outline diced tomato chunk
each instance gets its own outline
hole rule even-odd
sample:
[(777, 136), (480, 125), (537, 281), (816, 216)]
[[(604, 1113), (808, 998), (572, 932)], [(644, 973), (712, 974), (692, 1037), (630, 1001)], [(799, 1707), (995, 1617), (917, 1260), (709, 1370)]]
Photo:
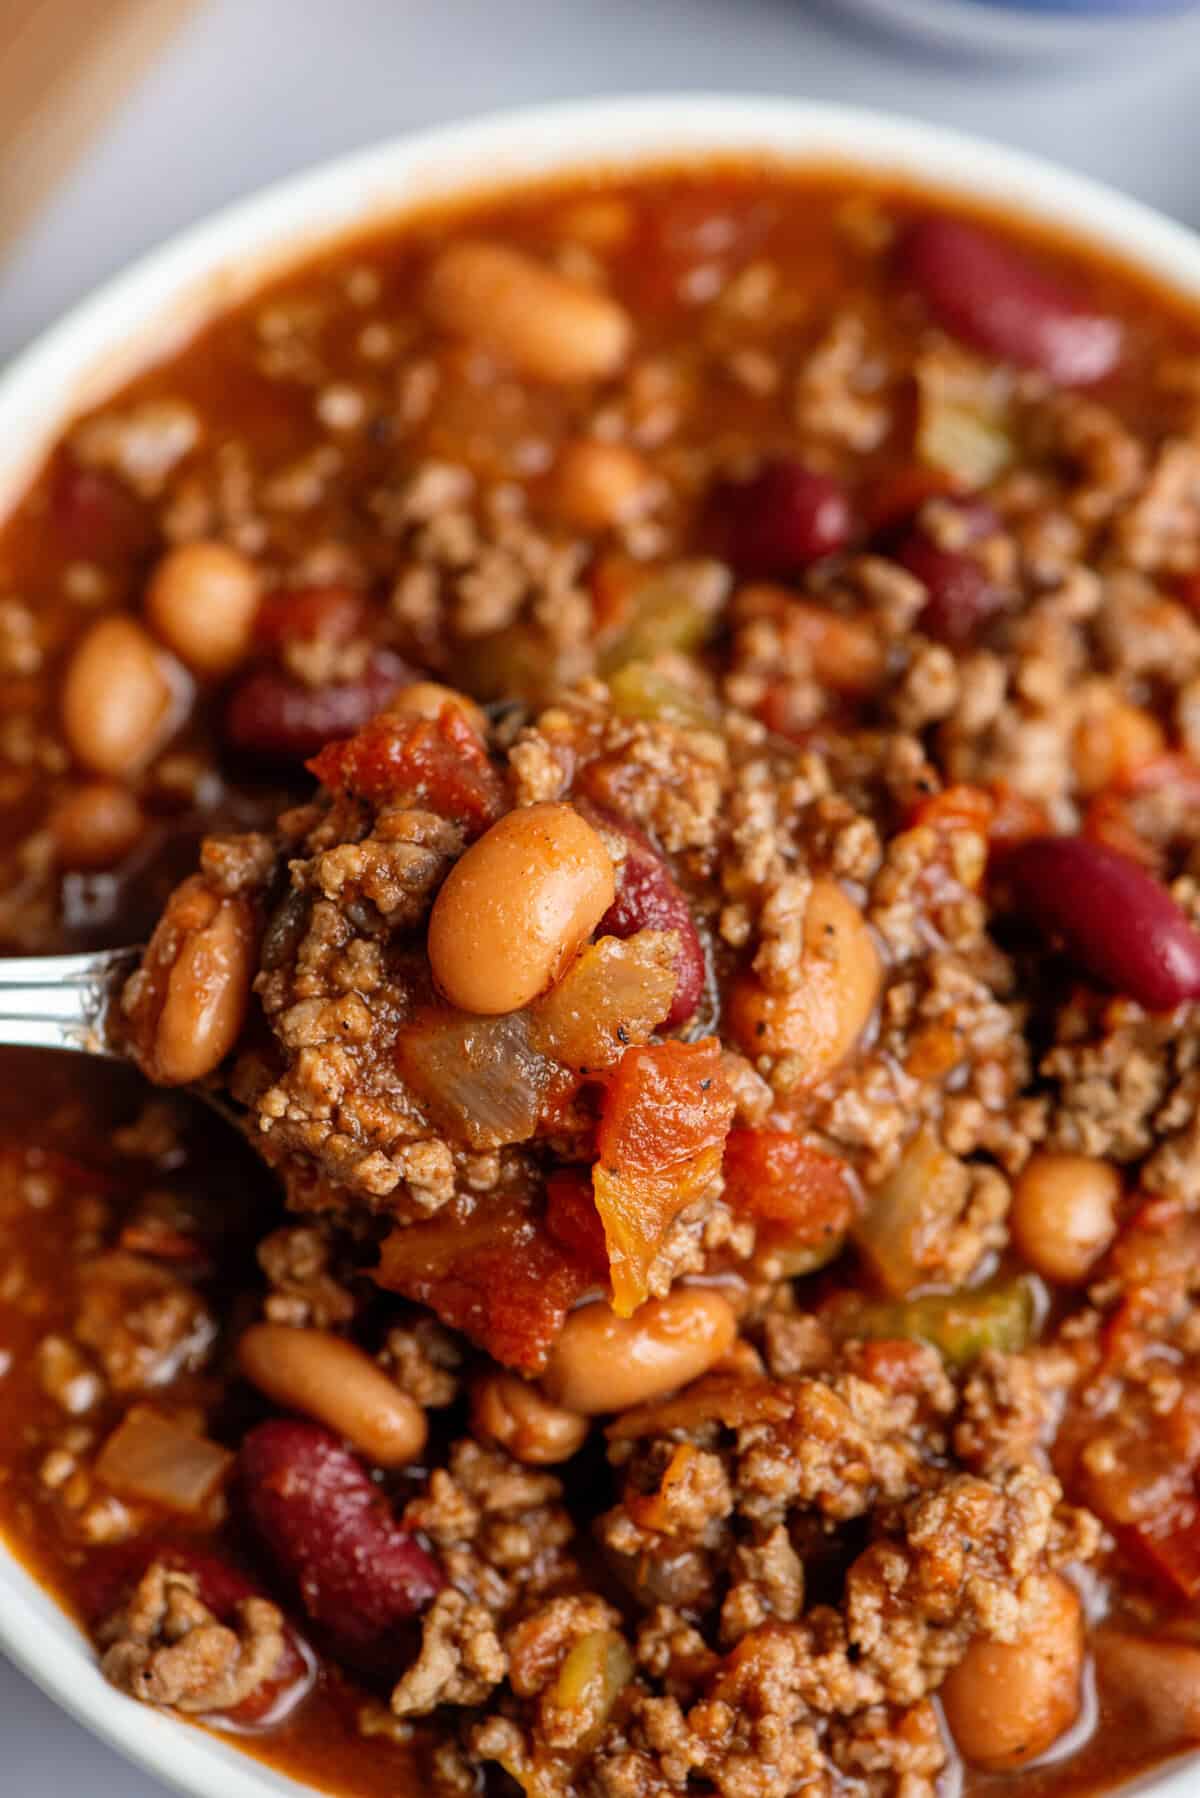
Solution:
[(717, 1173), (735, 1105), (721, 1068), (719, 1042), (713, 1037), (691, 1044), (671, 1042), (628, 1049), (614, 1071), (606, 1090), (597, 1132), (598, 1160), (593, 1170), (593, 1190), (604, 1229), (612, 1281), (614, 1311), (628, 1317), (648, 1295), (648, 1272), (673, 1220), (702, 1193)]
[(603, 1284), (608, 1280), (608, 1258), (603, 1224), (596, 1206), (589, 1168), (565, 1168), (549, 1175), (546, 1185), (547, 1199), (546, 1225), (551, 1237), (581, 1265), (591, 1270)]
[(1041, 802), (1020, 793), (1003, 782), (995, 782), (990, 789), (993, 811), (988, 831), (989, 843), (994, 854), (1019, 843), (1046, 833), (1050, 828), (1049, 815)]
[(499, 1208), (485, 1203), (469, 1214), (454, 1205), (426, 1222), (401, 1225), (385, 1240), (374, 1277), (379, 1284), (429, 1307), (448, 1325), (463, 1332), (501, 1363), (528, 1373), (539, 1373), (571, 1307), (599, 1284), (596, 1273), (551, 1234), (544, 1221), (527, 1204), (507, 1203)]
[(1147, 1198), (1127, 1220), (1110, 1252), (1109, 1266), (1131, 1299), (1139, 1288), (1184, 1282), (1192, 1275), (1200, 1250), (1200, 1219), (1186, 1211), (1176, 1197), (1164, 1195)]
[(329, 744), (308, 763), (309, 770), (327, 787), (377, 802), (411, 800), (479, 831), (496, 820), (504, 807), (504, 786), (479, 737), (458, 706), (447, 705), (436, 719), (383, 712), (350, 739)]
[(952, 494), (959, 489), (959, 484), (947, 470), (919, 463), (913, 463), (894, 470), (882, 477), (869, 488), (862, 503), (868, 530), (872, 536), (884, 535), (909, 522), (928, 500)]
[(1176, 1591), (1192, 1602), (1200, 1596), (1200, 1504), (1190, 1495), (1176, 1507), (1168, 1517), (1119, 1532), (1121, 1538), (1143, 1564)]
[(843, 1160), (813, 1146), (795, 1133), (766, 1129), (735, 1129), (729, 1134), (724, 1156), (725, 1199), (736, 1213), (759, 1221), (769, 1238), (785, 1241), (789, 1247), (820, 1247), (845, 1235), (855, 1215), (858, 1200), (852, 1174)]
[(857, 1364), (872, 1383), (896, 1395), (920, 1393), (928, 1382), (930, 1363), (929, 1345), (917, 1340), (884, 1338), (863, 1341), (859, 1347)]
[(1176, 593), (1182, 603), (1200, 617), (1200, 569), (1193, 572), (1180, 576), (1176, 584)]
[(927, 826), (938, 830), (969, 829), (985, 836), (989, 833), (994, 813), (994, 804), (990, 793), (985, 788), (959, 783), (919, 801), (912, 808), (909, 821), (913, 827)]

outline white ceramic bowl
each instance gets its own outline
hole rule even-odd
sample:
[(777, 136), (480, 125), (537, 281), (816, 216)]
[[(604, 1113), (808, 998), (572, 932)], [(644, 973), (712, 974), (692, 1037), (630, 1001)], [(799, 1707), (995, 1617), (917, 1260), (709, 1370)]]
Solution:
[[(201, 323), (251, 293), (264, 279), (322, 245), (428, 201), (570, 170), (703, 160), (714, 153), (757, 154), (787, 162), (844, 165), (1002, 204), (1109, 249), (1200, 301), (1200, 238), (1112, 190), (1019, 153), (915, 122), (841, 108), (766, 99), (701, 95), (599, 100), (516, 112), (424, 133), (355, 154), (268, 189), (180, 236), (86, 301), (34, 344), (0, 379), (0, 517), (16, 500), (44, 453), (74, 413), (101, 401), (135, 373), (180, 346)], [(297, 1798), (309, 1790), (240, 1754), (230, 1742), (182, 1726), (118, 1695), (102, 1680), (86, 1640), (15, 1560), (0, 1547), (0, 1647), (67, 1711), (162, 1780), (197, 1798)], [(1200, 1785), (1194, 1760), (1142, 1783), (1157, 1798), (1184, 1798)]]

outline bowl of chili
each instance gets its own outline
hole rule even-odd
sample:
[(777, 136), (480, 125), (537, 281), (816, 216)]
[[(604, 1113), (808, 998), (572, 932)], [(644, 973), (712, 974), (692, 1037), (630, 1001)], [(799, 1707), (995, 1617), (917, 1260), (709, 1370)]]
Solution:
[[(668, 1714), (709, 1786), (729, 1791), (757, 1756), (766, 1794), (845, 1776), (929, 1790), (949, 1767), (1047, 1792), (1132, 1778), (1200, 1736), (1197, 1408), (1188, 1379), (1190, 1010), (1200, 991), (1194, 856), (1200, 608), (1200, 242), (1142, 205), (1030, 157), (907, 121), (800, 103), (702, 96), (586, 102), (469, 122), (366, 151), (273, 188), (173, 241), (54, 326), (0, 381), (4, 700), (14, 820), (0, 932), (15, 951), (151, 936), (124, 1006), (131, 1054), (152, 1089), (223, 1082), (292, 1208), (241, 1236), (222, 1173), (186, 1116), (54, 1091), (50, 1131), (4, 1128), (0, 1215), (12, 1268), (8, 1552), (0, 1561), (0, 1645), (69, 1711), (143, 1766), (199, 1798), (464, 1787), (486, 1765), (536, 1795), (688, 1777), (660, 1727)], [(556, 1466), (583, 1467), (569, 1501), (603, 1538), (613, 1578), (593, 1592), (567, 1557)], [(805, 819), (755, 874), (744, 807), (764, 781)], [(918, 1674), (865, 1621), (892, 1578), (913, 1581)], [(813, 1669), (804, 1577), (854, 1698)], [(825, 1439), (865, 1470), (803, 1488), (809, 1446)], [(267, 1276), (263, 1315), (225, 1349), (231, 1293)], [(357, 1113), (320, 1107), (350, 1059)], [(1121, 1064), (1157, 1082), (1158, 1111), (1121, 1089)], [(1187, 1767), (1153, 1774), (1156, 1793), (1188, 1790)], [(1118, 1121), (1085, 1096), (1107, 1079)], [(43, 1076), (14, 1070), (24, 1110)]]

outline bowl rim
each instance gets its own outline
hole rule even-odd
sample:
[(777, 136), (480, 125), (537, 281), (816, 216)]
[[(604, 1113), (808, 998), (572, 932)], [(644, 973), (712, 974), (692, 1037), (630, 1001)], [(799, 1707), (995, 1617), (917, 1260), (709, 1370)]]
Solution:
[[(0, 378), (0, 519), (18, 501), (47, 450), (77, 413), (101, 402), (139, 371), (169, 354), (203, 324), (322, 247), (441, 199), (472, 198), (543, 176), (676, 165), (732, 154), (871, 173), (998, 206), (1113, 255), (1182, 296), (1200, 301), (1200, 237), (1139, 201), (1033, 155), (942, 127), (871, 110), (761, 96), (695, 92), (604, 97), (507, 110), (404, 135), (330, 160), (260, 190), (186, 229), (98, 288), (18, 355)], [(141, 1767), (193, 1798), (310, 1798), (314, 1791), (232, 1746), (232, 1739), (190, 1728), (124, 1698), (105, 1682), (77, 1625), (26, 1569), (15, 1549), (0, 1539), (0, 1649), (65, 1711)], [(1161, 1798), (1182, 1798), (1196, 1787), (1194, 1761), (1152, 1773), (1129, 1788)]]

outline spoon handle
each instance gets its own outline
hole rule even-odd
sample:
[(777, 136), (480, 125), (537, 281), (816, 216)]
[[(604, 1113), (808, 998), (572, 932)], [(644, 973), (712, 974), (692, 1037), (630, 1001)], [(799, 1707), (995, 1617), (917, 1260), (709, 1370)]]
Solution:
[(106, 1024), (108, 1010), (120, 987), (139, 962), (141, 949), (134, 947), (80, 954), (0, 959), (0, 1046), (54, 1048), (118, 1058), (123, 1052), (111, 1041)]

